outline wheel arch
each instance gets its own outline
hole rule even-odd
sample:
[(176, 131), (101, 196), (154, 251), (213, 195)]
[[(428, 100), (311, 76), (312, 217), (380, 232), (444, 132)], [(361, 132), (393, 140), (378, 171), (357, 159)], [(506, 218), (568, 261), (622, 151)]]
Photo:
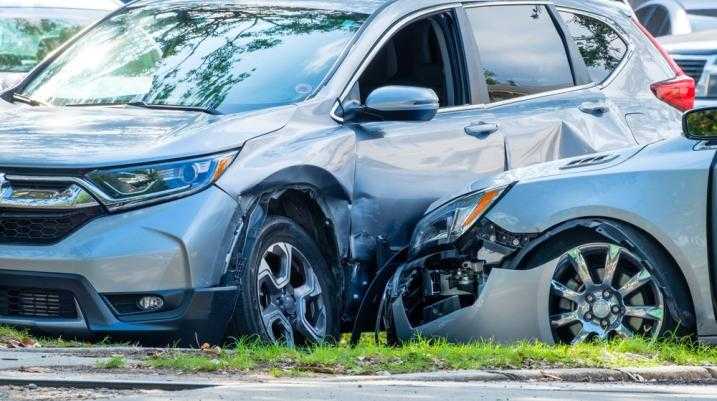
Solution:
[(690, 329), (696, 329), (696, 302), (693, 289), (683, 269), (664, 243), (655, 235), (637, 225), (627, 221), (608, 217), (589, 217), (574, 219), (562, 222), (551, 227), (522, 249), (506, 263), (506, 267), (517, 270), (525, 270), (534, 268), (542, 264), (559, 257), (560, 243), (579, 235), (597, 235), (618, 243), (625, 243), (635, 250), (640, 248), (636, 241), (641, 241), (640, 237), (654, 245), (668, 262), (669, 266), (680, 282), (680, 286), (686, 291), (687, 299), (679, 300), (672, 300), (674, 306), (680, 310), (676, 319), (682, 321)]
[(343, 288), (344, 273), (341, 267), (350, 253), (348, 240), (350, 231), (350, 193), (331, 172), (315, 166), (303, 165), (291, 167), (278, 171), (250, 188), (242, 192), (240, 203), (245, 211), (244, 220), (244, 227), (240, 236), (240, 244), (236, 247), (239, 263), (246, 263), (256, 241), (259, 231), (267, 219), (272, 216), (279, 216), (288, 218), (300, 225), (317, 243), (327, 262), (335, 273), (339, 288)]

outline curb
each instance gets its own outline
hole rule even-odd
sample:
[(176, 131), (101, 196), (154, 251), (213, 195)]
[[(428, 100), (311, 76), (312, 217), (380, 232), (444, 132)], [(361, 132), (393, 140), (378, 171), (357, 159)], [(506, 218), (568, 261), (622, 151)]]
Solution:
[(0, 377), (0, 386), (30, 386), (60, 388), (91, 389), (132, 390), (153, 390), (174, 391), (191, 390), (216, 387), (220, 384), (212, 383), (185, 382), (135, 381), (109, 380), (90, 380), (58, 379), (5, 378)]
[(460, 371), (424, 373), (383, 376), (372, 376), (370, 380), (394, 380), (436, 382), (484, 382), (507, 381), (545, 381), (568, 382), (631, 382), (635, 383), (654, 382), (687, 382), (691, 383), (717, 380), (717, 367), (673, 366), (667, 367), (607, 369), (600, 368), (564, 369), (521, 370)]

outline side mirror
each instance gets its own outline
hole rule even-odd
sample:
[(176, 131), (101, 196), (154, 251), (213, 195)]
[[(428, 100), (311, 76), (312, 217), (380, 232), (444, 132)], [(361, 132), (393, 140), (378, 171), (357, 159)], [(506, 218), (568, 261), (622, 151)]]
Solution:
[(714, 107), (710, 108), (695, 109), (684, 114), (683, 119), (683, 130), (685, 136), (692, 139), (711, 140), (717, 139), (717, 108)]
[(371, 92), (366, 101), (366, 105), (353, 110), (351, 120), (366, 118), (367, 119), (387, 121), (411, 121), (420, 122), (429, 121), (435, 117), (439, 108), (439, 98), (432, 89), (407, 86), (384, 86)]

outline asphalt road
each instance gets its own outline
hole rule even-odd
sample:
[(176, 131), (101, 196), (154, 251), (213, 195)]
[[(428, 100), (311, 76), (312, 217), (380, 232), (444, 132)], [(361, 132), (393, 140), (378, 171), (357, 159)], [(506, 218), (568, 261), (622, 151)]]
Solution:
[(112, 397), (111, 400), (132, 401), (211, 401), (215, 400), (268, 401), (280, 400), (307, 401), (340, 400), (344, 401), (403, 400), (430, 401), (560, 401), (564, 400), (581, 401), (616, 401), (620, 400), (641, 401), (717, 400), (717, 386), (684, 385), (630, 384), (598, 384), (478, 383), (437, 382), (433, 383), (389, 382), (352, 382), (306, 381), (299, 380), (283, 382), (252, 383), (180, 392), (147, 392), (136, 395)]

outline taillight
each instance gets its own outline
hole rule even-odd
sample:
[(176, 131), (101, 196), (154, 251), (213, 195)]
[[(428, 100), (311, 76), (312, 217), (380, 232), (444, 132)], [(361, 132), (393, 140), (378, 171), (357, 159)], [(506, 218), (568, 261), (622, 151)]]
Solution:
[(688, 76), (683, 75), (672, 79), (652, 84), (651, 89), (657, 98), (665, 102), (682, 111), (686, 111), (694, 108), (696, 92), (694, 79)]
[(674, 78), (652, 84), (651, 89), (657, 98), (682, 111), (686, 111), (694, 108), (696, 92), (696, 85), (694, 79), (686, 75), (681, 68), (659, 42), (637, 19), (633, 18), (635, 25), (641, 30), (663, 57), (675, 74)]

